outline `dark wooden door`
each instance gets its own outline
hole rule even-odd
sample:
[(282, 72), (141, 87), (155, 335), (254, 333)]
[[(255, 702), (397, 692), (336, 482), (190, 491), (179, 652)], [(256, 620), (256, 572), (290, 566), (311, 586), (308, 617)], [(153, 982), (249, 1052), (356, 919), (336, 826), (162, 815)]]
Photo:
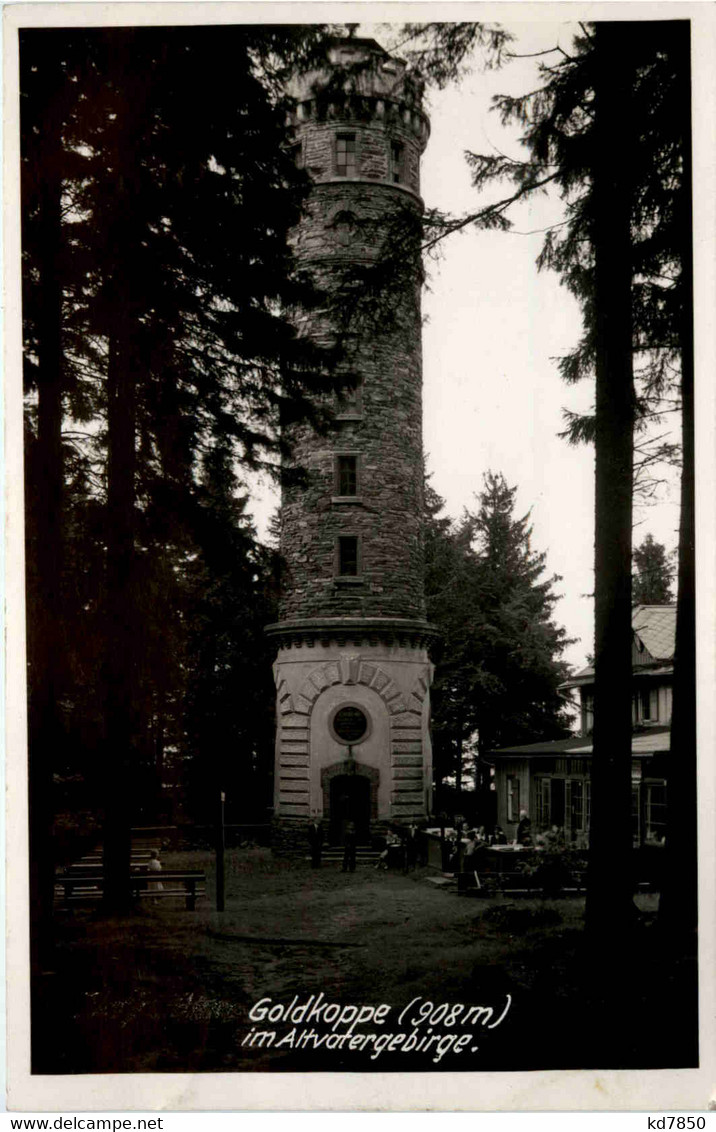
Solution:
[(353, 821), (356, 826), (358, 844), (367, 844), (369, 837), (370, 809), (370, 783), (367, 778), (359, 775), (340, 775), (332, 779), (330, 789), (330, 819), (329, 836), (332, 844), (342, 844), (346, 822)]

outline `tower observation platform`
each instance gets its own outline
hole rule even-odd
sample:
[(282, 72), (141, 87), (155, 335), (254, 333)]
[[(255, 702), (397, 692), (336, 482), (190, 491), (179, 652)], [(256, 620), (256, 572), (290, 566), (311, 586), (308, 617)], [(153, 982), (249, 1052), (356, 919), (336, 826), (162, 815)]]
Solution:
[[(266, 628), (276, 644), (277, 721), (274, 792), (275, 848), (305, 847), (306, 824), (314, 817), (322, 818), (333, 843), (351, 821), (362, 841), (391, 824), (418, 822), (431, 810), (432, 758), (429, 728), (430, 644), (437, 634), (425, 619), (423, 528), (422, 388), (420, 281), (418, 270), (400, 283), (386, 324), (349, 334), (330, 430), (319, 434), (308, 424), (291, 426), (292, 460), (306, 472), (303, 482), (286, 484), (281, 495), (281, 549), (284, 565), (278, 622)], [(421, 214), (420, 159), (429, 137), (429, 123), (421, 107), (420, 89), (407, 77), (405, 66), (370, 39), (337, 39), (329, 43), (325, 67), (294, 80), (294, 154), (314, 182), (304, 215), (293, 236), (298, 259), (327, 286), (338, 286), (346, 270), (375, 261), (399, 217)], [(305, 332), (328, 344), (337, 335), (329, 314), (312, 314)]]

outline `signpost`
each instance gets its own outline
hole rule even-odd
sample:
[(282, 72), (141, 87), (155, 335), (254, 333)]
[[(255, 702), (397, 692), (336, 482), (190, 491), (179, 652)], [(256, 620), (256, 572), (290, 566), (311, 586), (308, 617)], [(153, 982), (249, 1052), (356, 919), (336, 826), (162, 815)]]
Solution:
[(465, 817), (461, 814), (456, 814), (454, 820), (456, 839), (456, 847), (457, 873), (460, 874), (462, 870), (463, 849), (462, 840), (462, 836), (463, 826), (465, 822)]
[(217, 912), (225, 912), (225, 865), (224, 859), (225, 841), (225, 827), (224, 816), (225, 794), (222, 790), (220, 794), (219, 809), (219, 819), (217, 825), (216, 848), (216, 902)]

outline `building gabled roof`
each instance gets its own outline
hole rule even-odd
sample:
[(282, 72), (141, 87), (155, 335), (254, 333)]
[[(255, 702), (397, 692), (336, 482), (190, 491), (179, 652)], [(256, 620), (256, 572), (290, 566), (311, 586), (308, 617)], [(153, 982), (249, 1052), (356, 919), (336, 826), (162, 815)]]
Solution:
[[(494, 758), (559, 756), (564, 757), (591, 757), (593, 753), (593, 741), (591, 736), (585, 737), (573, 736), (565, 739), (532, 743), (503, 748), (486, 753), (488, 762)], [(648, 727), (641, 731), (635, 731), (632, 736), (632, 756), (643, 757), (670, 750), (670, 727)]]
[(366, 49), (373, 53), (380, 54), (387, 58), (391, 58), (388, 52), (375, 39), (370, 37), (344, 36), (339, 35), (328, 38), (328, 44), (329, 48), (361, 48)]
[(653, 606), (639, 605), (632, 610), (632, 627), (634, 632), (654, 659), (664, 661), (673, 659), (675, 648), (676, 605)]
[[(673, 661), (675, 643), (676, 605), (661, 605), (657, 606), (637, 605), (632, 610), (632, 628), (635, 639), (643, 645), (654, 662)], [(560, 689), (567, 689), (593, 683), (594, 667), (590, 664), (578, 672), (571, 678), (560, 685)], [(658, 670), (668, 674), (672, 669)], [(634, 676), (639, 673), (635, 669)], [(652, 670), (649, 675), (655, 675)]]
[[(640, 681), (648, 678), (663, 677), (673, 676), (673, 664), (650, 664), (632, 668), (632, 678)], [(559, 685), (560, 691), (594, 684), (594, 668), (589, 666), (567, 681)]]

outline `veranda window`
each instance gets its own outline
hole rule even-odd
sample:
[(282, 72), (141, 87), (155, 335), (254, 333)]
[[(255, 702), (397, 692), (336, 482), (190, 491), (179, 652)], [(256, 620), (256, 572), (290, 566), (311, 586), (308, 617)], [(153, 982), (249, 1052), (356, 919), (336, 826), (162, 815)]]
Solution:
[(667, 810), (666, 795), (666, 787), (664, 783), (647, 783), (644, 787), (646, 797), (644, 810), (645, 824), (645, 837), (647, 841), (660, 842), (666, 835), (666, 814)]
[(520, 798), (519, 779), (513, 776), (509, 776), (507, 780), (507, 818), (508, 822), (519, 822)]
[(537, 778), (535, 782), (535, 799), (536, 807), (535, 818), (537, 829), (543, 831), (551, 827), (551, 781), (547, 778)]

